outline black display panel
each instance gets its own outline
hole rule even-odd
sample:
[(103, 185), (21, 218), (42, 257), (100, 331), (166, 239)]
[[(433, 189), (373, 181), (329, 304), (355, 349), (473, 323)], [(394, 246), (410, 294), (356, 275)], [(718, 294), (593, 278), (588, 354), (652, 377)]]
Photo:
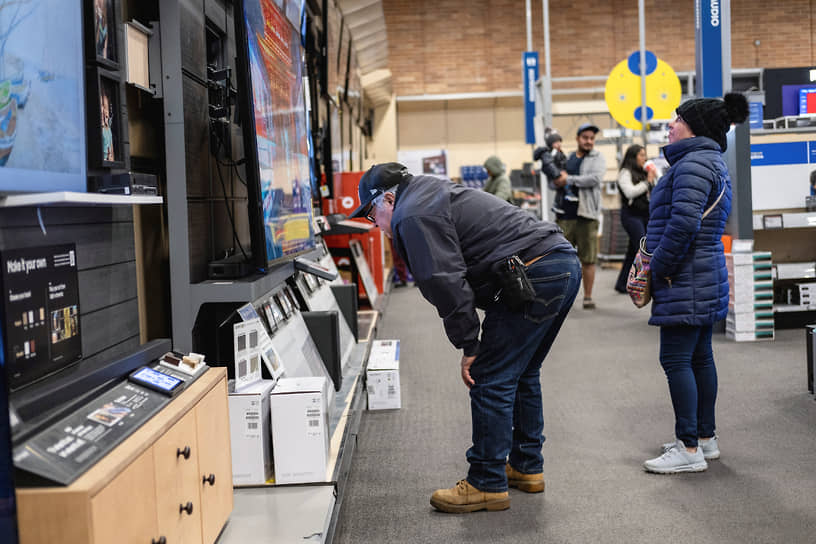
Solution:
[(4, 362), (2, 335), (2, 324), (0, 324), (0, 543), (16, 544), (18, 540), (16, 518), (15, 492), (13, 478), (13, 471), (11, 433), (9, 414), (9, 403), (6, 373), (6, 368)]
[(4, 339), (8, 381), (10, 389), (15, 390), (79, 360), (82, 354), (79, 321), (79, 295), (75, 244), (65, 244), (54, 246), (5, 250), (0, 255), (0, 263), (2, 267), (2, 321), (5, 331)]

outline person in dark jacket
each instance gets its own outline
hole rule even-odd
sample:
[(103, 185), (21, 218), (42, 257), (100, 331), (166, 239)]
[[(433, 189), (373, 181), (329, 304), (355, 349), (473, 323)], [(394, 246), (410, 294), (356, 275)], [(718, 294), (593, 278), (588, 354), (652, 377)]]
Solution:
[[(539, 370), (576, 296), (581, 280), (581, 269), (576, 252), (555, 223), (538, 221), (530, 214), (481, 190), (468, 188), (439, 177), (410, 175), (404, 166), (395, 162), (372, 166), (359, 181), (360, 206), (350, 217), (367, 217), (393, 239), (423, 296), (437, 309), (451, 344), (464, 351), (460, 365), (462, 379), (470, 391), (473, 445), (466, 453), (470, 467), (467, 477), (449, 489), (436, 490), (430, 503), (439, 510), (458, 513), (480, 510), (501, 510), (509, 507), (508, 485), (531, 493), (544, 490), (542, 447), (543, 417)], [(507, 259), (516, 256), (513, 269), (525, 271), (535, 293), (517, 309), (513, 309), (509, 290), (500, 287)], [(486, 310), (480, 333), (480, 323), (476, 308)]]
[(720, 456), (715, 424), (715, 404), (717, 392), (717, 376), (711, 341), (713, 324), (725, 318), (728, 310), (729, 286), (723, 246), (721, 238), (731, 208), (732, 194), (730, 177), (722, 155), (727, 145), (726, 134), (732, 124), (744, 122), (748, 114), (747, 101), (741, 94), (729, 93), (723, 99), (692, 99), (678, 106), (676, 119), (670, 123), (669, 144), (663, 151), (671, 166), (651, 193), (645, 250), (651, 254), (652, 309), (649, 324), (660, 326), (660, 362), (666, 374), (675, 415), (675, 441), (663, 445), (663, 454), (644, 463), (645, 471), (660, 473), (697, 472), (707, 470), (707, 461)]
[[(566, 182), (567, 172), (566, 174), (567, 157), (562, 150), (562, 137), (558, 132), (548, 127), (545, 132), (545, 146), (534, 149), (533, 158), (541, 163), (541, 172), (547, 177), (550, 188), (555, 188), (554, 182)], [(571, 202), (577, 202), (577, 196), (573, 186), (569, 188), (565, 187), (556, 190), (552, 210), (556, 214), (564, 214), (563, 202), (568, 192)]]
[(649, 198), (656, 176), (656, 169), (652, 168), (648, 171), (644, 168), (647, 158), (645, 147), (634, 143), (625, 152), (617, 182), (619, 191), (621, 195), (621, 223), (629, 238), (628, 248), (624, 258), (623, 264), (615, 285), (615, 290), (623, 294), (627, 293), (626, 286), (629, 272), (639, 247), (640, 241), (645, 234), (649, 215)]

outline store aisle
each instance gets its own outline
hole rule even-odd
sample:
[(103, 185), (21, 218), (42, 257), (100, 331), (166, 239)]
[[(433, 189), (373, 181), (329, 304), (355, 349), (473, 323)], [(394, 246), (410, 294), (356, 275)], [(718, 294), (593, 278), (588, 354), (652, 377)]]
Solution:
[(778, 330), (776, 342), (735, 344), (715, 334), (714, 346), (719, 372), (718, 429), (723, 459), (711, 462), (707, 473), (665, 476), (644, 473), (641, 461), (657, 455), (660, 443), (673, 439), (673, 418), (665, 378), (657, 360), (658, 328), (647, 326), (648, 310), (637, 311), (625, 296), (612, 291), (617, 271), (600, 270), (596, 282), (596, 312), (574, 307), (543, 368), (546, 493), (531, 495), (510, 489), (510, 510), (457, 515), (438, 513), (427, 502), (434, 489), (451, 486), (466, 474), (465, 450), (470, 446), (470, 418), (467, 391), (458, 373), (459, 353), (448, 344), (440, 319), (415, 288), (393, 289), (378, 337), (401, 339), (402, 410), (364, 413), (334, 542), (344, 543), (510, 542), (514, 543), (685, 542), (727, 543), (812, 542), (816, 527), (816, 403), (805, 391), (803, 330)]

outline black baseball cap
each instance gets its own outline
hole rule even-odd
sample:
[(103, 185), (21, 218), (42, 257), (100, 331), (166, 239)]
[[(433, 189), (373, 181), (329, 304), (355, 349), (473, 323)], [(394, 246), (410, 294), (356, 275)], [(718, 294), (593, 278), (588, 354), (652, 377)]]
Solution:
[(388, 189), (400, 184), (404, 178), (410, 175), (406, 166), (395, 162), (391, 162), (381, 164), (373, 165), (362, 177), (359, 182), (358, 193), (361, 205), (350, 214), (348, 218), (362, 217), (365, 211), (374, 199)]
[(598, 127), (591, 123), (586, 123), (579, 126), (577, 131), (575, 136), (579, 136), (582, 132), (589, 130), (596, 134), (601, 130)]

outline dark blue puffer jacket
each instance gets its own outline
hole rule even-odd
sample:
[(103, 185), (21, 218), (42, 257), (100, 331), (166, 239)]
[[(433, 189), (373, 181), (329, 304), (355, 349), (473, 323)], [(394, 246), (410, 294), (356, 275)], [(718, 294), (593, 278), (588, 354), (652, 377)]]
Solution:
[[(731, 207), (732, 195), (730, 178), (718, 144), (708, 137), (693, 137), (676, 142), (665, 147), (664, 154), (671, 166), (652, 192), (650, 200), (650, 216), (647, 227), (646, 249), (653, 254), (651, 265), (653, 303), (650, 324), (662, 326), (695, 325), (708, 325), (725, 318), (728, 310), (729, 289), (727, 271), (721, 238)], [(717, 199), (725, 187), (721, 200), (702, 222), (701, 216)]]

